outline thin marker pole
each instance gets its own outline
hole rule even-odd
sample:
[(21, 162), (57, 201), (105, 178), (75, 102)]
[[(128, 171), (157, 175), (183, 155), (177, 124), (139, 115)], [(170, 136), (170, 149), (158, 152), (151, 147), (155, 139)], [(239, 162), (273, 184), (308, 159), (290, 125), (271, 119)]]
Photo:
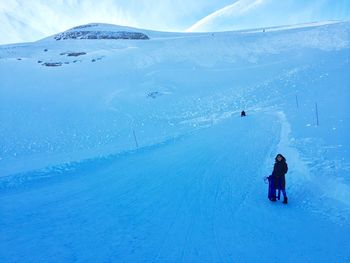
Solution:
[(299, 108), (298, 97), (299, 96), (295, 95), (296, 103), (297, 108)]
[(319, 126), (319, 120), (318, 111), (318, 107), (317, 103), (315, 103), (316, 115), (316, 126)]
[(133, 134), (136, 146), (137, 150), (139, 146), (138, 145), (137, 139), (136, 136), (135, 132), (133, 129)]

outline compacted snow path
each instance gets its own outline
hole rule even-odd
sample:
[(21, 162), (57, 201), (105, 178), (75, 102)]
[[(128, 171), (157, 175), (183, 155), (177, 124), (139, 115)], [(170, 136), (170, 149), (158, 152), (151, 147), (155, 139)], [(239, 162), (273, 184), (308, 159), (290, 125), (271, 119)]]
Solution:
[[(349, 225), (339, 225), (308, 210), (301, 204), (303, 200), (302, 192), (288, 192), (291, 202), (285, 207), (281, 202), (270, 203), (266, 197), (267, 187), (261, 178), (271, 171), (273, 158), (268, 162), (280, 141), (281, 119), (269, 114), (259, 114), (243, 118), (233, 117), (216, 125), (164, 143), (134, 152), (85, 162), (72, 167), (62, 175), (53, 176), (49, 174), (39, 180), (28, 181), (13, 188), (4, 188), (0, 194), (0, 262), (200, 262), (345, 262), (350, 260), (346, 245), (349, 231)], [(287, 177), (294, 174), (292, 166)]]

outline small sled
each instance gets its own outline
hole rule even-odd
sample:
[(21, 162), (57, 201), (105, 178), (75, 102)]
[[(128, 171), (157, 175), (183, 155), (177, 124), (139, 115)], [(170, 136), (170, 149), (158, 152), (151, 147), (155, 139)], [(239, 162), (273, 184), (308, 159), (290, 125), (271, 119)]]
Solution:
[(272, 175), (265, 177), (264, 180), (267, 184), (268, 182), (268, 199), (271, 201), (276, 201), (276, 191)]

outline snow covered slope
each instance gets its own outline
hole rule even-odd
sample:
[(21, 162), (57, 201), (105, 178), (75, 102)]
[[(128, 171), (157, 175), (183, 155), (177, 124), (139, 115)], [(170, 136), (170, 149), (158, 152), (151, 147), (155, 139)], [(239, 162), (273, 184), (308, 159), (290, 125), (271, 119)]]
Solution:
[[(78, 27), (33, 43), (0, 46), (0, 227), (0, 261), (7, 262), (67, 262), (276, 262), (281, 260), (275, 257), (277, 249), (285, 262), (349, 262), (346, 237), (350, 232), (350, 138), (350, 90), (350, 22), (336, 23), (267, 31), (257, 30), (215, 33), (166, 33), (102, 24), (92, 24)], [(262, 177), (270, 174), (275, 156), (279, 151), (286, 156), (290, 170), (287, 176), (287, 190), (291, 203), (286, 207), (268, 202)], [(242, 108), (248, 113), (246, 118), (238, 117)]]

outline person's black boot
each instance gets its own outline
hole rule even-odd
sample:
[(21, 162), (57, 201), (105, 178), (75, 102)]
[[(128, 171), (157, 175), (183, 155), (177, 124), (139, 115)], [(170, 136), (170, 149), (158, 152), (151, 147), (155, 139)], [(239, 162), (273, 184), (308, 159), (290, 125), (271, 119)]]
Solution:
[(284, 199), (282, 203), (285, 204), (289, 203), (288, 202), (288, 198), (286, 197), (284, 197)]

